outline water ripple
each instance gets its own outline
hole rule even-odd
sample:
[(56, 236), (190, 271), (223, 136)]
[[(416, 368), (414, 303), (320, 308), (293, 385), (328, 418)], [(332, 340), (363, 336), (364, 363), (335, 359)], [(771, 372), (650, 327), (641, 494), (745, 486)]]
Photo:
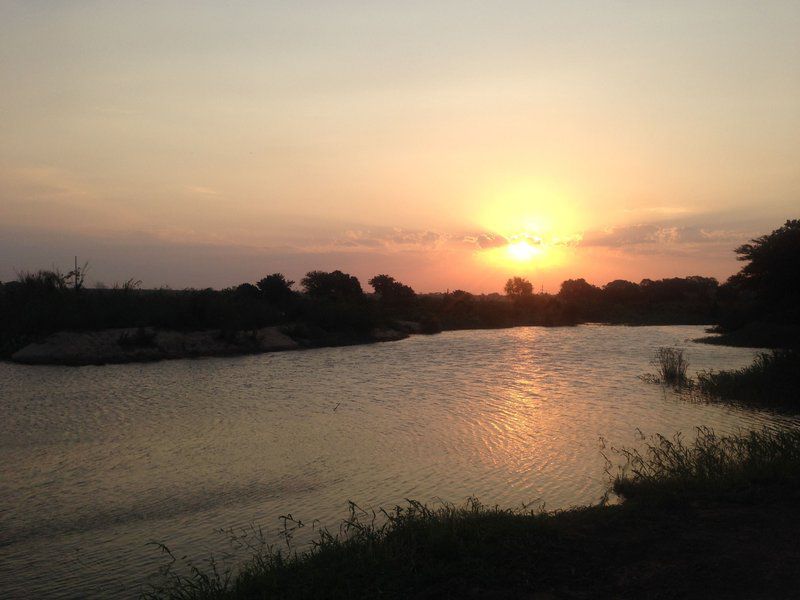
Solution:
[(455, 332), (386, 344), (245, 357), (172, 361), (152, 364), (70, 368), (0, 364), (0, 597), (132, 597), (162, 561), (147, 541), (166, 541), (175, 552), (200, 559), (227, 546), (216, 530), (256, 523), (276, 535), (282, 513), (335, 526), (351, 499), (366, 507), (391, 506), (408, 498), (460, 502), (470, 495), (505, 506), (545, 503), (550, 509), (597, 501), (606, 489), (600, 439), (616, 446), (639, 444), (637, 432), (690, 435), (696, 426), (708, 425), (723, 433), (749, 428), (785, 426), (792, 420), (756, 411), (684, 402), (657, 386), (643, 384), (636, 376), (649, 370), (648, 357), (658, 345), (684, 345), (693, 369), (740, 367), (751, 362), (753, 350), (699, 345), (686, 341), (703, 334), (701, 327), (582, 327), (558, 329), (535, 328)]

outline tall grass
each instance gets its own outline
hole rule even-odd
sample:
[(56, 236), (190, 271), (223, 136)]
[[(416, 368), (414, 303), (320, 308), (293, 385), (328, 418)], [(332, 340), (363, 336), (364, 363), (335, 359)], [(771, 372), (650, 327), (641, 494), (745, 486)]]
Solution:
[(796, 485), (800, 476), (800, 430), (792, 429), (775, 431), (766, 429), (733, 436), (719, 436), (710, 429), (702, 426), (693, 442), (687, 444), (679, 434), (671, 439), (660, 435), (642, 451), (631, 449), (621, 450), (627, 462), (613, 481), (613, 491), (625, 499), (642, 498), (662, 500), (678, 496), (715, 494), (735, 487), (746, 491), (761, 483), (775, 481)]
[(776, 350), (769, 353), (762, 353), (757, 356), (752, 365), (737, 370), (715, 372), (711, 371), (701, 372), (697, 375), (696, 388), (702, 395), (714, 399), (730, 400), (763, 406), (798, 408), (800, 404), (800, 350)]
[(685, 359), (683, 349), (668, 347), (659, 347), (649, 363), (656, 368), (656, 374), (651, 379), (657, 382), (678, 387), (685, 385), (689, 382), (686, 374), (689, 364)]
[[(253, 556), (235, 572), (222, 569), (211, 559), (205, 568), (190, 566), (186, 575), (168, 568), (164, 583), (142, 594), (142, 598), (178, 600), (220, 598), (347, 598), (406, 597), (406, 591), (428, 588), (439, 580), (448, 582), (457, 577), (468, 579), (485, 570), (497, 568), (497, 559), (509, 553), (514, 554), (530, 535), (540, 532), (549, 517), (544, 513), (523, 508), (519, 510), (485, 506), (471, 497), (463, 506), (444, 504), (434, 508), (413, 500), (391, 510), (365, 511), (351, 502), (349, 515), (334, 533), (322, 528), (309, 549), (300, 551), (268, 545), (262, 537), (252, 544)], [(290, 533), (299, 523), (290, 517)]]

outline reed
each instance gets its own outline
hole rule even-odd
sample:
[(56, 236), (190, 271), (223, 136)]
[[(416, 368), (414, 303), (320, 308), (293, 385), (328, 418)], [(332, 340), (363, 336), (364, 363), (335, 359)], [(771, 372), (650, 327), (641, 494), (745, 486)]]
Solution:
[(796, 350), (776, 350), (757, 355), (752, 365), (736, 370), (714, 372), (708, 371), (697, 373), (696, 390), (707, 399), (739, 402), (752, 405), (780, 408), (797, 408), (800, 404), (800, 353)]
[(681, 387), (689, 384), (689, 380), (686, 375), (689, 364), (685, 358), (683, 349), (668, 347), (660, 347), (656, 351), (651, 359), (650, 364), (656, 368), (656, 374), (644, 377), (647, 380), (677, 387)]
[(641, 451), (637, 449), (624, 449), (620, 451), (627, 461), (613, 481), (612, 487), (615, 493), (626, 499), (640, 499), (659, 500), (718, 494), (734, 487), (744, 491), (755, 490), (760, 482), (773, 481), (797, 483), (800, 472), (800, 429), (750, 431), (745, 434), (730, 436), (719, 436), (710, 428), (700, 427), (693, 442), (687, 443), (680, 434), (670, 438), (659, 435)]

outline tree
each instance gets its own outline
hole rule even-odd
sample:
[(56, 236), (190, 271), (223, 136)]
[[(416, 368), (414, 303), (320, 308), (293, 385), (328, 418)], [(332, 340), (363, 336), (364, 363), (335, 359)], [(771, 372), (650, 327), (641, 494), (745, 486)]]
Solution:
[(578, 279), (570, 279), (562, 282), (560, 290), (558, 294), (559, 298), (570, 301), (581, 302), (594, 301), (598, 299), (601, 293), (600, 288), (588, 283), (584, 278)]
[(608, 283), (603, 287), (603, 292), (606, 300), (611, 303), (624, 305), (633, 303), (640, 299), (641, 295), (641, 290), (639, 285), (633, 282), (619, 279)]
[(647, 302), (656, 303), (693, 302), (711, 302), (715, 296), (718, 282), (713, 278), (698, 276), (691, 276), (683, 278), (674, 277), (657, 280), (643, 279), (640, 284), (640, 289)]
[(78, 264), (76, 255), (75, 260), (74, 269), (64, 276), (65, 280), (72, 279), (73, 288), (76, 292), (81, 290), (84, 286), (85, 278), (89, 268), (89, 261), (85, 262), (81, 268)]
[(396, 303), (410, 300), (416, 296), (415, 292), (411, 287), (401, 283), (390, 276), (385, 274), (381, 274), (375, 276), (368, 281), (369, 285), (372, 286), (375, 292), (380, 298), (380, 300), (386, 303)]
[(533, 292), (533, 284), (525, 278), (519, 277), (512, 277), (514, 278), (508, 279), (504, 287), (504, 290), (507, 296), (514, 298), (518, 298), (532, 296)]
[(259, 291), (257, 287), (249, 283), (243, 283), (235, 288), (235, 292), (238, 296), (242, 297), (253, 298), (258, 297)]
[(753, 292), (762, 300), (773, 302), (795, 301), (800, 295), (800, 220), (786, 220), (784, 225), (768, 234), (754, 239), (735, 249), (738, 260), (748, 263), (740, 271), (729, 280), (732, 284)]
[(287, 280), (282, 273), (274, 273), (263, 278), (255, 284), (263, 298), (272, 303), (277, 304), (283, 304), (289, 301), (294, 297), (295, 293), (292, 289), (295, 281)]
[(334, 300), (351, 300), (363, 297), (363, 291), (357, 278), (338, 270), (330, 272), (316, 271), (308, 272), (301, 282), (305, 293), (314, 298)]

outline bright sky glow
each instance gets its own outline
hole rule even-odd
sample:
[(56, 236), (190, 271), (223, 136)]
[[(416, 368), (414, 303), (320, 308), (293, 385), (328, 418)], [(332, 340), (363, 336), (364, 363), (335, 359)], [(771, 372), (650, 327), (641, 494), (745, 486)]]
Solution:
[(510, 242), (506, 247), (506, 251), (513, 260), (525, 262), (530, 260), (542, 254), (542, 250), (534, 245), (526, 239), (521, 239), (523, 240)]

